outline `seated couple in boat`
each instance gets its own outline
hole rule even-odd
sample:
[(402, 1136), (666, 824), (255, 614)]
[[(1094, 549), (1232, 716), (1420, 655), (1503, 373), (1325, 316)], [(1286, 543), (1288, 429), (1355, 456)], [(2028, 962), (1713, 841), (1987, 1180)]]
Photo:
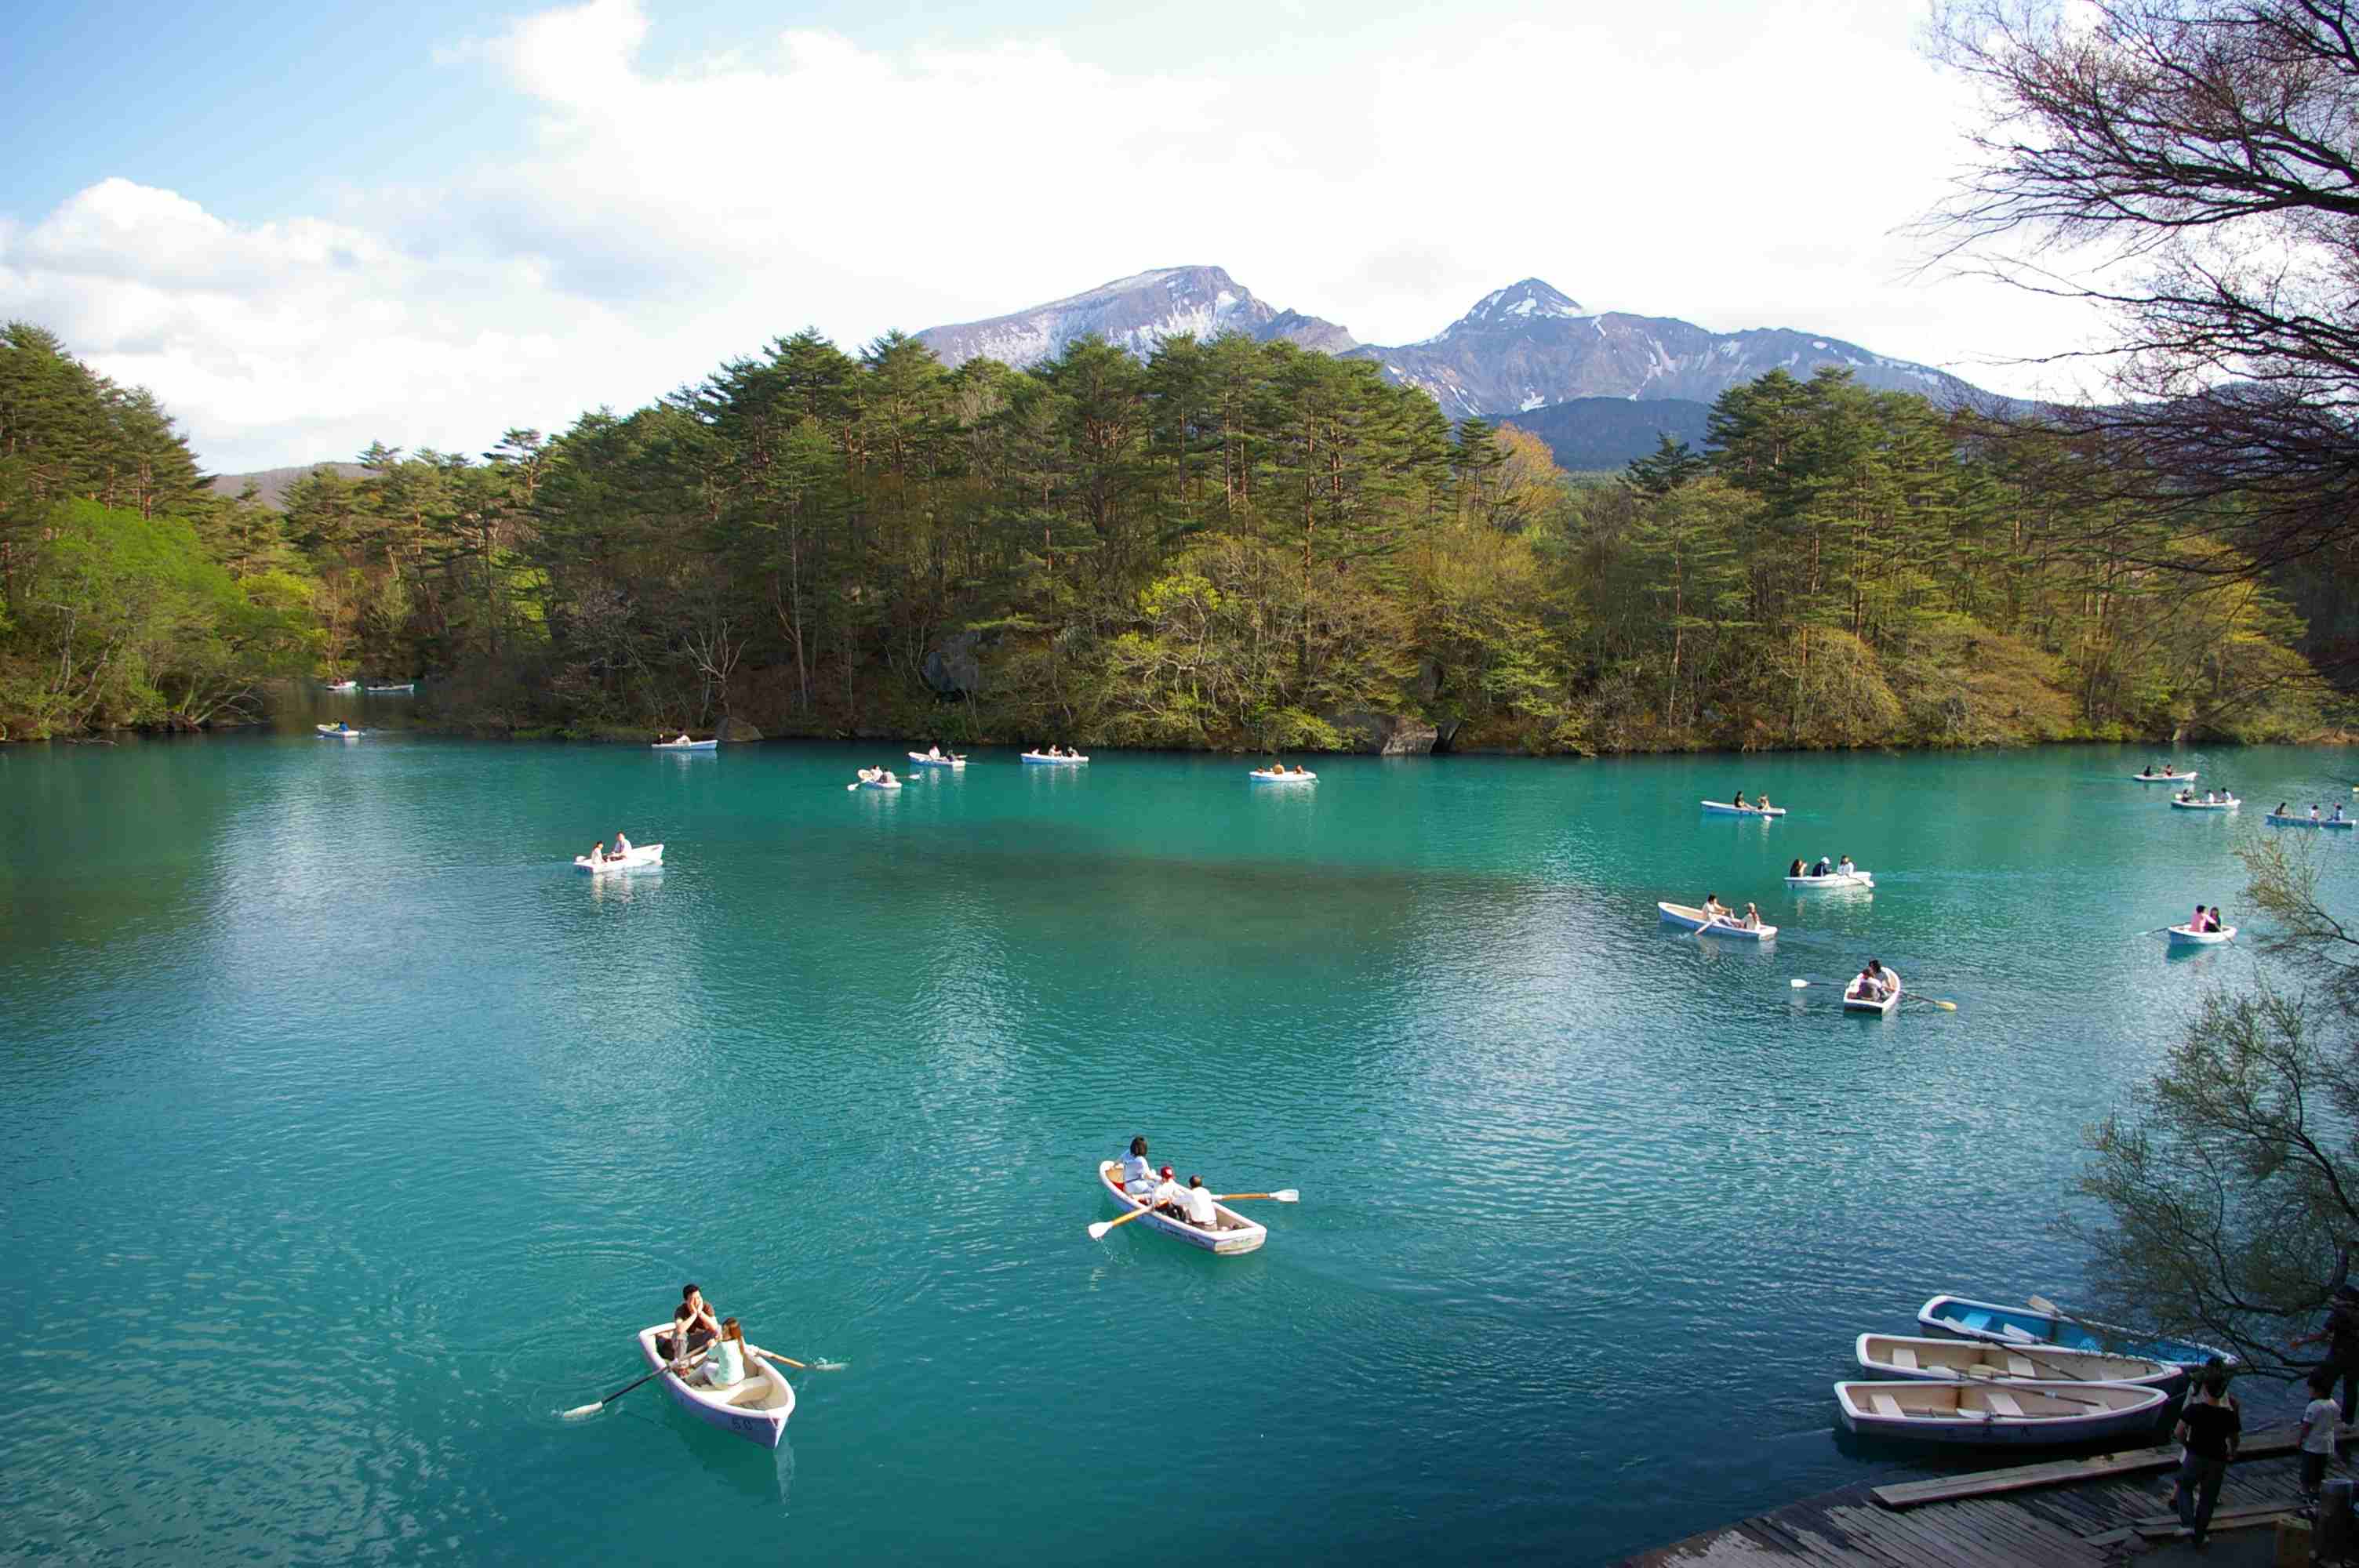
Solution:
[[(1273, 761), (1266, 771), (1275, 774), (1286, 774), (1290, 770), (1282, 762)], [(1305, 766), (1298, 764), (1290, 771), (1295, 773), (1307, 773), (1309, 770)]]
[(611, 855), (605, 853), (603, 841), (594, 844), (587, 858), (593, 863), (608, 860), (618, 860), (626, 858), (632, 847), (626, 837), (618, 831), (614, 838), (614, 849)]
[(1854, 1000), (1881, 1002), (1889, 999), (1897, 984), (1890, 974), (1884, 969), (1876, 958), (1871, 957), (1847, 991), (1846, 995)]
[(862, 768), (857, 772), (860, 782), (886, 784), (896, 782), (894, 775), (887, 768), (880, 767)]
[(1759, 810), (1766, 811), (1771, 809), (1771, 804), (1765, 792), (1756, 802), (1748, 805), (1743, 791), (1739, 790), (1734, 793), (1732, 803), (1734, 807), (1741, 810)]
[(718, 1318), (697, 1285), (691, 1282), (683, 1287), (683, 1301), (675, 1308), (673, 1333), (656, 1336), (657, 1352), (667, 1358), (672, 1370), (686, 1382), (710, 1388), (726, 1388), (744, 1380), (747, 1375), (747, 1353), (740, 1322), (734, 1317)]
[(1080, 755), (1077, 750), (1060, 748), (1052, 744), (1044, 748), (1039, 754), (1049, 757), (1058, 757), (1061, 756), (1075, 757)]
[(2194, 935), (2223, 930), (2221, 912), (2217, 906), (2207, 907), (2198, 903), (2189, 925), (2189, 928)]
[(2160, 772), (2157, 773), (2151, 762), (2142, 771), (2140, 777), (2152, 777), (2169, 778), (2177, 776), (2174, 765), (2166, 763)]
[(680, 732), (671, 744), (686, 746), (692, 743), (690, 737), (687, 732)]
[(1723, 925), (1748, 930), (1759, 929), (1761, 923), (1756, 905), (1749, 902), (1744, 915), (1739, 917), (1717, 900), (1716, 893), (1709, 893), (1700, 907), (1707, 925)]

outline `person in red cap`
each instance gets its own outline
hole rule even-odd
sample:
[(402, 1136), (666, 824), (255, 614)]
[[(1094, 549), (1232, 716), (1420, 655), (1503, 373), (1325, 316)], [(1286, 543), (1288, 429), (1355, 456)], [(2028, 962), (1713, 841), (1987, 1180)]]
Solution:
[(1147, 1199), (1149, 1206), (1184, 1218), (1185, 1190), (1177, 1183), (1173, 1167), (1166, 1163), (1159, 1170), (1159, 1182)]

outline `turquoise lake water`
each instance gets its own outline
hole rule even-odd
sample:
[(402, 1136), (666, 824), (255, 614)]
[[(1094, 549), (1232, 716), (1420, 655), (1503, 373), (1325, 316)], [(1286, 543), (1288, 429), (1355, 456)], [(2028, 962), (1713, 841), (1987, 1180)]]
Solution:
[[(2131, 752), (1592, 761), (1324, 759), (1314, 787), (1252, 786), (1237, 759), (1103, 753), (1086, 770), (1024, 768), (1003, 751), (886, 795), (841, 786), (900, 747), (749, 746), (704, 756), (386, 735), (328, 743), (295, 732), (0, 752), (0, 1555), (114, 1561), (893, 1563), (1602, 1562), (1829, 1487), (1961, 1462), (1837, 1440), (1830, 1390), (1861, 1330), (1905, 1331), (1930, 1293), (2072, 1297), (2085, 1260), (2055, 1235), (2085, 1124), (2123, 1101), (2208, 985), (2247, 983), (2257, 959), (2237, 947), (2176, 960), (2141, 931), (2241, 892), (2233, 850), (2278, 797), (2352, 801), (2346, 752), (2270, 749), (2201, 757), (2251, 801), (2237, 817), (2170, 812)], [(690, 1278), (769, 1348), (846, 1368), (797, 1376), (801, 1403), (776, 1454), (693, 1422), (651, 1384), (586, 1422), (556, 1416), (637, 1376), (632, 1331), (665, 1316)], [(1135, 1134), (1219, 1190), (1301, 1189), (1256, 1255), (1217, 1260), (1131, 1226), (1093, 1242), (1093, 1164)], [(1873, 953), (1960, 1010), (1859, 1018), (1790, 976), (1840, 979)], [(1767, 949), (1676, 934), (1654, 903), (1754, 899), (1785, 933)], [(663, 869), (592, 881), (569, 859), (615, 830), (668, 847)], [(1826, 852), (1876, 872), (1874, 894), (1788, 894), (1786, 861)], [(1791, 806), (1777, 824), (1701, 816), (1696, 801), (1742, 787)], [(2351, 842), (2319, 843), (2331, 901), (2359, 891)]]

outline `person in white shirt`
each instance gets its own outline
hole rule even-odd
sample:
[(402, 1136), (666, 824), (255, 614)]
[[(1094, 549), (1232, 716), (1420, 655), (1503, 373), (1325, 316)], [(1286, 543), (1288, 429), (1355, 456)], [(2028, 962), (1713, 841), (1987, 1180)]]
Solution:
[(1141, 1135), (1131, 1140), (1128, 1154), (1120, 1161), (1117, 1178), (1125, 1193), (1134, 1196), (1144, 1196), (1156, 1187), (1155, 1172), (1147, 1158), (1148, 1141)]
[(615, 847), (614, 859), (620, 859), (626, 857), (631, 849), (630, 842), (625, 836), (618, 831), (615, 837)]
[(1734, 920), (1731, 912), (1718, 901), (1716, 893), (1709, 893), (1700, 910), (1708, 925), (1730, 923)]
[(1204, 1186), (1201, 1175), (1190, 1175), (1186, 1189), (1180, 1189), (1179, 1206), (1189, 1223), (1208, 1230), (1217, 1229), (1218, 1222), (1212, 1195)]
[(730, 1387), (743, 1381), (746, 1375), (745, 1341), (739, 1321), (733, 1316), (722, 1321), (718, 1336), (709, 1348), (705, 1359), (692, 1368), (683, 1380), (698, 1382), (708, 1388), (719, 1389)]
[(1857, 874), (1854, 863), (1849, 856), (1845, 855), (1839, 860), (1837, 870), (1840, 875), (1850, 876)]
[(1175, 1180), (1173, 1168), (1168, 1163), (1160, 1168), (1158, 1182), (1145, 1197), (1149, 1207), (1175, 1214), (1184, 1214), (1183, 1201), (1185, 1191)]

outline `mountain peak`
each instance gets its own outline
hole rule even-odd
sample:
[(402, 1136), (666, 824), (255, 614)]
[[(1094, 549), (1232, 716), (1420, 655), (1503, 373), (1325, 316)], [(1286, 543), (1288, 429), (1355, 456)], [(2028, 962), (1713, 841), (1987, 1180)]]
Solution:
[(1458, 323), (1459, 327), (1492, 327), (1526, 322), (1537, 319), (1580, 319), (1586, 315), (1578, 302), (1538, 277), (1528, 277), (1488, 294), (1474, 305)]
[(928, 329), (917, 337), (948, 366), (976, 357), (994, 357), (1019, 369), (1055, 355), (1075, 338), (1093, 332), (1144, 359), (1168, 338), (1207, 339), (1235, 331), (1263, 341), (1282, 338), (1320, 352), (1343, 353), (1356, 345), (1341, 325), (1267, 305), (1220, 266), (1197, 265), (1149, 269), (1011, 315)]

